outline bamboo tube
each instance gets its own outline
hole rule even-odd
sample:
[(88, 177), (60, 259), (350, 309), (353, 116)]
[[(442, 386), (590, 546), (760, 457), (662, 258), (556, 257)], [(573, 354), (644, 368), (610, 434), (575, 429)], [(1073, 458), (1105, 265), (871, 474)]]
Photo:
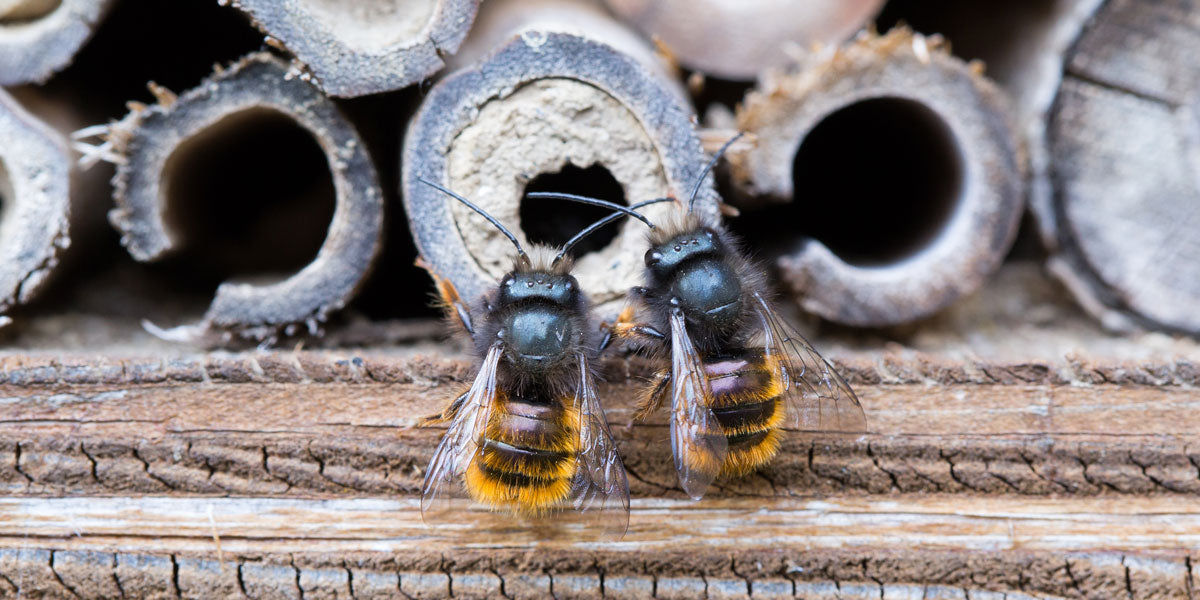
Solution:
[(725, 0), (606, 0), (609, 7), (623, 19), (640, 29), (647, 36), (660, 41), (686, 67), (726, 79), (753, 80), (766, 69), (781, 67), (798, 55), (806, 53), (815, 45), (837, 45), (849, 38), (877, 13), (883, 0), (825, 0), (798, 2), (787, 0), (773, 0), (749, 2), (729, 2)]
[(70, 63), (75, 54), (88, 40), (112, 4), (112, 0), (0, 0), (0, 85), (7, 86), (33, 82), (43, 82)]
[(70, 175), (72, 161), (65, 138), (31, 115), (4, 91), (0, 90), (0, 139), (5, 140), (0, 146), (0, 328), (12, 322), (7, 313), (16, 305), (23, 304), (33, 298), (58, 264), (59, 255), (70, 243), (68, 224), (70, 212)]
[(1184, 1), (1149, 5), (1105, 2), (1072, 47), (1061, 88), (1048, 122), (1053, 193), (1033, 205), (1046, 243), (1051, 249), (1050, 270), (1066, 284), (1085, 308), (1113, 330), (1151, 328), (1200, 335), (1200, 205), (1195, 201), (1200, 185), (1195, 176), (1193, 94), (1200, 82), (1200, 72), (1193, 68), (1192, 49), (1200, 45), (1194, 26), (1200, 21), (1200, 8)]
[[(206, 199), (189, 196), (187, 186), (173, 185), (189, 172), (189, 162), (226, 128), (245, 128), (256, 120), (281, 115), (309, 133), (325, 154), (332, 181), (335, 206), (326, 237), (314, 260), (295, 273), (270, 283), (222, 283), (201, 324), (176, 331), (177, 336), (194, 337), (208, 331), (225, 331), (260, 340), (294, 332), (294, 325), (306, 325), (310, 331), (352, 297), (371, 265), (380, 245), (382, 201), (376, 173), (359, 136), (332, 103), (310, 84), (288, 77), (286, 64), (263, 53), (245, 58), (178, 97), (154, 87), (161, 101), (150, 107), (137, 107), (106, 136), (117, 147), (119, 167), (114, 181), (116, 206), (109, 218), (122, 234), (122, 242), (137, 261), (153, 261), (179, 250), (184, 243), (184, 224), (170, 219), (182, 209), (178, 202), (200, 202)], [(207, 155), (225, 155), (236, 148), (208, 148)], [(273, 247), (259, 247), (256, 252), (284, 251)], [(294, 149), (281, 146), (271, 151), (285, 153)], [(240, 214), (221, 215), (224, 219), (240, 219)], [(209, 178), (221, 178), (223, 173), (210, 173)], [(236, 186), (225, 193), (239, 194)]]
[[(1000, 92), (972, 67), (947, 55), (939, 38), (927, 38), (898, 28), (882, 37), (865, 35), (849, 46), (765, 79), (738, 110), (738, 127), (755, 135), (756, 147), (730, 156), (734, 182), (745, 194), (776, 199), (793, 206), (764, 211), (754, 223), (774, 230), (779, 273), (802, 308), (829, 320), (859, 326), (882, 326), (907, 322), (930, 315), (976, 289), (1001, 261), (1013, 241), (1023, 208), (1025, 161), (1018, 144), (1008, 106)], [(770, 247), (769, 234), (762, 230), (756, 239)]]
[[(475, 300), (511, 267), (512, 245), (483, 219), (417, 180), (418, 176), (439, 183), (473, 200), (516, 232), (525, 243), (536, 226), (553, 225), (557, 242), (563, 242), (590, 220), (567, 221), (579, 207), (566, 201), (543, 204), (534, 214), (522, 213), (524, 191), (542, 175), (559, 173), (569, 181), (573, 169), (594, 169), (616, 194), (613, 200), (630, 204), (672, 193), (685, 197), (695, 184), (706, 161), (692, 124), (693, 113), (669, 69), (644, 42), (592, 6), (581, 2), (487, 2), (476, 29), (455, 62), (472, 63), (434, 85), (410, 125), (404, 141), (402, 192), (411, 227), (420, 252), (440, 272), (455, 282), (466, 299)], [(623, 223), (615, 226), (616, 237), (600, 250), (578, 257), (575, 275), (605, 315), (614, 315), (628, 287), (639, 284), (644, 250), (644, 225)], [(712, 188), (705, 186), (697, 201), (697, 209), (713, 215), (717, 206)], [(644, 210), (652, 219), (661, 217), (670, 209), (658, 204)]]
[(470, 28), (480, 0), (357, 0), (353, 2), (339, 2), (335, 0), (233, 0), (233, 5), (247, 13), (258, 28), (269, 36), (268, 43), (282, 47), (293, 53), (306, 72), (328, 95), (350, 97), (399, 89), (427, 78), (442, 68), (445, 55), (454, 53)]

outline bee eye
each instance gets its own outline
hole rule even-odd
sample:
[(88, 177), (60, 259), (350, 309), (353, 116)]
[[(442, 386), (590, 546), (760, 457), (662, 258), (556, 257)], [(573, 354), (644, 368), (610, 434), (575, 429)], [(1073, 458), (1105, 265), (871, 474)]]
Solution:
[(651, 266), (657, 263), (662, 260), (662, 255), (660, 251), (655, 250), (651, 250), (646, 253), (645, 258), (645, 262), (647, 266)]

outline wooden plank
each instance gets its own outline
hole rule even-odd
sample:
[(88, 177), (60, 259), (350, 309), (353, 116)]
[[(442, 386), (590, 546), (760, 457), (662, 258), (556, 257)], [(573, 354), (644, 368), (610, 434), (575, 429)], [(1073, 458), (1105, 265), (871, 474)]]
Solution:
[(620, 597), (698, 597), (826, 597), (830, 598), (953, 597), (1187, 597), (1200, 511), (1191, 499), (1074, 499), (1070, 500), (980, 499), (967, 503), (952, 495), (870, 501), (845, 497), (820, 500), (642, 501), (634, 504), (629, 536), (619, 542), (534, 541), (509, 531), (490, 532), (469, 526), (450, 534), (432, 533), (421, 524), (415, 502), (368, 499), (320, 501), (174, 498), (8, 499), (0, 503), (0, 586), (7, 582), (27, 593), (40, 586), (50, 597), (65, 596), (60, 586), (97, 593), (110, 576), (131, 596), (131, 588), (192, 597), (253, 597), (266, 589), (342, 592), (340, 598), (400, 591), (421, 597), (496, 595), (539, 597), (568, 590), (582, 598), (612, 591)]
[[(295, 497), (414, 496), (442, 429), (415, 429), (419, 418), (437, 411), (466, 386), (471, 367), (462, 361), (437, 357), (404, 358), (303, 352), (296, 354), (213, 355), (172, 360), (113, 359), (99, 363), (80, 357), (26, 357), (1, 360), (0, 489), (18, 495), (111, 494), (240, 495)], [(1194, 389), (1195, 367), (1184, 359), (1172, 364), (970, 364), (885, 358), (873, 363), (848, 363), (844, 369), (856, 386), (869, 418), (870, 433), (838, 437), (799, 433), (789, 436), (778, 459), (760, 474), (718, 484), (717, 497), (955, 492), (991, 494), (1062, 495), (1200, 493), (1200, 401)], [(608, 362), (600, 393), (621, 447), (635, 497), (681, 498), (669, 460), (663, 415), (631, 425), (633, 399), (652, 365), (640, 360)]]

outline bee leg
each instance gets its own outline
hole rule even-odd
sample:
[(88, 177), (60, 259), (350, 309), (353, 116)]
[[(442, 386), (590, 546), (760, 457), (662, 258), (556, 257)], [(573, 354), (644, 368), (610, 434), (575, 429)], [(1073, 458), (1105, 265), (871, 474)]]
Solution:
[(424, 427), (448, 422), (453, 419), (461, 408), (469, 392), (464, 392), (453, 401), (443, 412), (433, 415), (428, 416), (422, 419), (419, 426)]
[(670, 375), (666, 372), (660, 372), (656, 377), (656, 382), (649, 392), (644, 395), (639, 401), (639, 405), (634, 415), (634, 421), (643, 421), (659, 409), (664, 404), (671, 381)]
[(474, 331), (469, 309), (462, 300), (452, 282), (442, 277), (433, 270), (432, 266), (419, 256), (414, 265), (426, 270), (433, 279), (438, 292), (440, 308), (453, 320), (457, 322), (469, 335), (473, 335)]

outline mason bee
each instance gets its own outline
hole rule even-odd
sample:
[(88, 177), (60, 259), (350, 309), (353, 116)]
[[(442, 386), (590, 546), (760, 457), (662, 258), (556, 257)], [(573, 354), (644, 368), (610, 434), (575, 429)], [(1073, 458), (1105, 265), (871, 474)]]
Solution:
[[(447, 315), (472, 337), (481, 364), (470, 388), (452, 402), (444, 412), (426, 419), (425, 424), (450, 423), (427, 468), (422, 489), (422, 513), (428, 522), (432, 514), (448, 509), (449, 502), (463, 487), (471, 499), (493, 509), (533, 518), (569, 508), (599, 515), (600, 526), (619, 537), (628, 525), (629, 495), (625, 471), (594, 388), (590, 363), (596, 358), (598, 329), (592, 325), (588, 302), (571, 272), (570, 248), (595, 228), (581, 232), (556, 252), (547, 246), (533, 246), (527, 253), (514, 235), (497, 220), (462, 196), (432, 182), (419, 179), (481, 214), (516, 246), (514, 266), (473, 312), (461, 299), (454, 285), (428, 267)], [(598, 200), (590, 203), (642, 218), (632, 209)]]
[(669, 401), (671, 450), (681, 486), (688, 495), (698, 500), (717, 475), (739, 476), (753, 471), (769, 462), (779, 450), (782, 428), (852, 432), (866, 430), (866, 418), (854, 391), (813, 346), (778, 314), (768, 296), (765, 270), (748, 259), (736, 238), (718, 222), (708, 223), (692, 210), (703, 180), (738, 136), (728, 141), (709, 162), (687, 201), (667, 222), (651, 230), (645, 257), (645, 286), (631, 289), (630, 302), (610, 328), (611, 334), (670, 356), (670, 366), (660, 371), (644, 393), (638, 417), (644, 419)]

